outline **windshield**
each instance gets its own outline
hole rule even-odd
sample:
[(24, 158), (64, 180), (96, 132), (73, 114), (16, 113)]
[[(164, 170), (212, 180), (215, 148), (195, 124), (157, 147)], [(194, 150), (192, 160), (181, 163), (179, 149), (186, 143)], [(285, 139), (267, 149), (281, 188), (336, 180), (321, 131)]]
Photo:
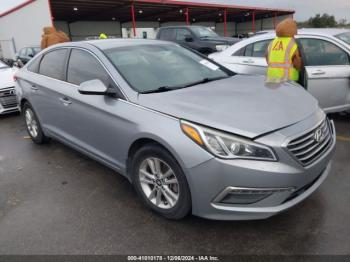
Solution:
[(9, 68), (9, 66), (3, 62), (1, 60), (0, 62), (0, 69)]
[(203, 27), (192, 27), (191, 29), (195, 34), (197, 36), (201, 38), (212, 37), (218, 37), (218, 36), (214, 31), (209, 28)]
[(169, 45), (142, 45), (121, 47), (110, 49), (104, 51), (119, 72), (131, 86), (132, 88), (141, 93), (162, 92), (191, 86), (196, 84), (203, 83), (229, 77), (231, 74), (225, 71), (215, 64), (204, 58), (182, 47), (173, 44)]
[(335, 36), (337, 37), (337, 38), (343, 41), (349, 45), (350, 45), (350, 32), (345, 32), (347, 33), (343, 33)]

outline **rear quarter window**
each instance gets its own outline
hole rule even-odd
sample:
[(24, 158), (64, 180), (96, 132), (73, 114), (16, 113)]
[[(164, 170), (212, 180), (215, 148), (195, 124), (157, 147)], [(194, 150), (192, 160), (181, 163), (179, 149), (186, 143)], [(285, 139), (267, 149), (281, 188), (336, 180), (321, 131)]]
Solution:
[(39, 67), (42, 56), (41, 56), (39, 57), (38, 57), (32, 60), (29, 65), (28, 64), (27, 70), (34, 73), (38, 73), (39, 69)]

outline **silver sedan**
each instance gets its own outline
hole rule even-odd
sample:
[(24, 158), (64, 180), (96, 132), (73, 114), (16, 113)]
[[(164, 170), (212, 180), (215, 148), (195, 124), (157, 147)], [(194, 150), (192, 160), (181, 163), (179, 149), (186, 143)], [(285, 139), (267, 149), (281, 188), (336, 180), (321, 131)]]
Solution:
[[(345, 111), (350, 109), (350, 30), (340, 29), (301, 29), (297, 38), (298, 45), (302, 55), (305, 66), (299, 82), (306, 89), (318, 100), (321, 107), (328, 113)], [(223, 52), (210, 55), (210, 58), (229, 69), (237, 73), (244, 74), (253, 74), (266, 75), (267, 63), (265, 57), (265, 53), (270, 42), (275, 38), (275, 33), (268, 32), (242, 41), (234, 45)]]
[(143, 203), (156, 212), (168, 218), (179, 219), (190, 213), (210, 219), (257, 219), (266, 218), (288, 209), (302, 201), (317, 189), (329, 174), (336, 141), (333, 123), (329, 121), (315, 99), (302, 88), (295, 88), (295, 83), (285, 83), (279, 89), (265, 86), (264, 77), (237, 75), (202, 56), (173, 43), (148, 40), (100, 40), (61, 44), (44, 50), (17, 73), (16, 89), (20, 106), (28, 132), (34, 142), (40, 144), (56, 139), (108, 166), (126, 177), (134, 186)]

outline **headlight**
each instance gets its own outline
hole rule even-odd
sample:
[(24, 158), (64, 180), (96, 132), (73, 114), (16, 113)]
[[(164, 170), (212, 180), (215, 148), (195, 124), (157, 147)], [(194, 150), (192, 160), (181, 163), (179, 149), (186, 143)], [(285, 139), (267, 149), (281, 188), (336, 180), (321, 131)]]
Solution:
[(216, 156), (220, 158), (229, 159), (250, 159), (257, 160), (276, 161), (277, 159), (272, 149), (268, 147), (243, 138), (222, 132), (209, 128), (193, 124), (186, 121), (181, 121), (181, 127), (184, 133), (195, 142)]
[(216, 50), (219, 51), (223, 51), (229, 47), (231, 46), (228, 45), (216, 45)]

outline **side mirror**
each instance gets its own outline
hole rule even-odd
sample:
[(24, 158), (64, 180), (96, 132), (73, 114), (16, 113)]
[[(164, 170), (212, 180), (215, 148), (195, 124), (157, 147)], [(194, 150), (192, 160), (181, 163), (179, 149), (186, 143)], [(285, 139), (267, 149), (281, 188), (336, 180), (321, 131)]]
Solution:
[(28, 54), (28, 58), (29, 57), (33, 58), (35, 56), (32, 54)]
[(91, 80), (81, 83), (78, 89), (79, 93), (86, 95), (106, 95), (108, 90), (108, 89), (104, 83), (101, 80), (97, 79), (93, 79), (95, 80)]
[(188, 36), (190, 35), (186, 36), (185, 37), (185, 41), (188, 42), (193, 42), (193, 40), (192, 36)]

